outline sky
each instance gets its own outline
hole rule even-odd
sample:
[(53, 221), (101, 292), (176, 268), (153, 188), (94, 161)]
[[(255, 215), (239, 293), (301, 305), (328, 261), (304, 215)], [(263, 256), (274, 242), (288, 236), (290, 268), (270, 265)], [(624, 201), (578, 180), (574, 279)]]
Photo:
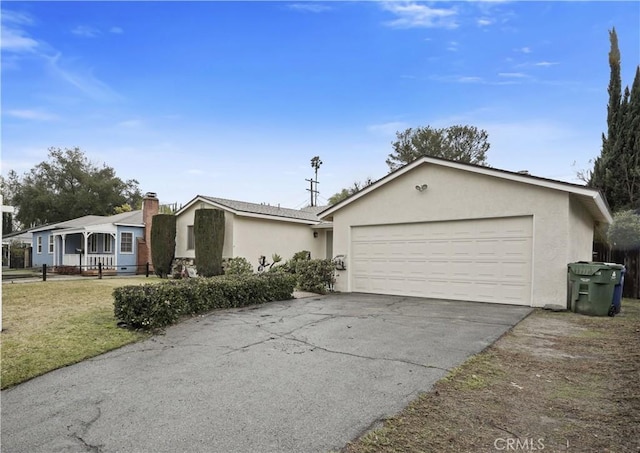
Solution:
[(541, 2), (505, 1), (477, 2), (334, 1), (66, 2), (1, 2), (1, 171), (4, 176), (10, 169), (22, 174), (47, 158), (48, 148), (80, 148), (93, 163), (113, 167), (120, 179), (136, 179), (142, 192), (156, 192), (162, 203), (185, 204), (198, 194), (296, 208), (309, 204), (308, 179), (313, 177), (312, 158), (319, 155), (319, 204), (354, 182), (387, 175), (386, 159), (396, 132), (410, 127), (468, 125), (487, 130), (491, 147), (487, 156), (492, 167), (577, 183), (576, 171), (592, 168), (591, 160), (600, 154), (602, 132), (606, 131), (609, 30), (616, 27), (622, 59), (622, 86), (631, 85), (640, 57), (640, 2)]

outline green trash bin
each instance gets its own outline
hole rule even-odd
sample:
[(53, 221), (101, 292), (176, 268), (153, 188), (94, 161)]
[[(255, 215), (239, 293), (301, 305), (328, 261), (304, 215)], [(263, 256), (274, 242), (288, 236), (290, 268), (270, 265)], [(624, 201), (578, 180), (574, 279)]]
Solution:
[(615, 286), (620, 283), (624, 266), (612, 263), (592, 262), (577, 262), (568, 264), (568, 308), (577, 313), (595, 316), (608, 316), (613, 305)]

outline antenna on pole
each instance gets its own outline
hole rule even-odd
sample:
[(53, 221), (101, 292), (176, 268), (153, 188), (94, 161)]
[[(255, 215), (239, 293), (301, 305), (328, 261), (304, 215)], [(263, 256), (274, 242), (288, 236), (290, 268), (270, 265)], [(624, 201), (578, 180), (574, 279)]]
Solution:
[[(310, 181), (311, 187), (310, 194), (311, 192), (311, 206), (317, 206), (317, 201), (319, 192), (317, 189), (318, 183), (319, 185), (318, 178), (318, 170), (320, 166), (324, 163), (321, 161), (319, 156), (316, 156), (311, 159), (311, 166), (315, 171), (315, 180), (306, 180)], [(315, 183), (315, 189), (313, 188)]]

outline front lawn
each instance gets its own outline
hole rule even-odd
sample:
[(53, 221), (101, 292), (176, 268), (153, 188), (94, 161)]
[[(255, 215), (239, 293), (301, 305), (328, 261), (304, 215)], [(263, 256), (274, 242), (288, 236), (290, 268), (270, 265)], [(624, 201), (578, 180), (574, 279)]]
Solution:
[(120, 286), (160, 281), (154, 278), (121, 278), (73, 280), (3, 284), (1, 373), (1, 388), (5, 389), (52, 370), (75, 363), (147, 337), (149, 335), (118, 328), (114, 316), (112, 289)]

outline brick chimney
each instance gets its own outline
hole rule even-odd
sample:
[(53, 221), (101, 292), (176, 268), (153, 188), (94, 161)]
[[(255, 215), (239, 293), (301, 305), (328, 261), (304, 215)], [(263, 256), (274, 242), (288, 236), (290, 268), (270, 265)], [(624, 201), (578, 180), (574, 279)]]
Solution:
[(156, 193), (152, 192), (147, 192), (144, 196), (142, 205), (143, 217), (143, 222), (145, 225), (145, 233), (144, 238), (148, 252), (148, 261), (152, 264), (151, 249), (151, 234), (152, 218), (159, 213), (159, 200)]

